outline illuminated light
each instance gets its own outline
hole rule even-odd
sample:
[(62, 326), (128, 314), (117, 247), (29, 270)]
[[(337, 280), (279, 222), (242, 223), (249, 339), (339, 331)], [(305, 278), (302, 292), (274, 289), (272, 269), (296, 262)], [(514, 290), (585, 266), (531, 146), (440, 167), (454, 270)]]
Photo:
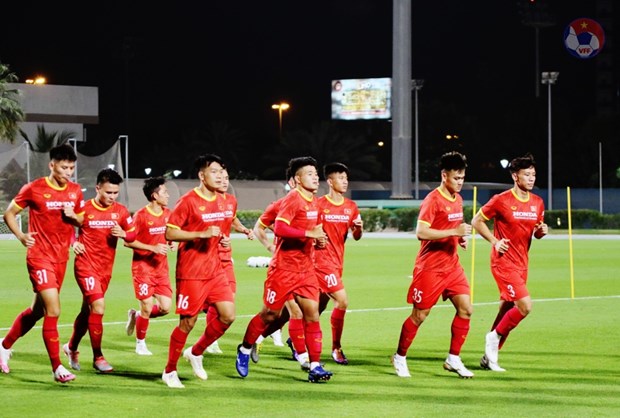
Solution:
[(173, 170), (173, 174), (176, 178), (177, 177), (183, 172), (180, 170)]
[(147, 167), (147, 168), (144, 169), (144, 171), (147, 176), (151, 174), (152, 170), (152, 169)]
[(380, 141), (376, 144), (380, 147), (383, 147), (384, 146), (384, 142), (382, 141)]

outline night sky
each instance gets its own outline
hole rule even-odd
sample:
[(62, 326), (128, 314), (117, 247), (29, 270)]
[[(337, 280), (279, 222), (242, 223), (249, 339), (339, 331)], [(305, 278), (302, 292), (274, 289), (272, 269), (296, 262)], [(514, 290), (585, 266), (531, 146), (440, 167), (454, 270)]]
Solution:
[[(88, 148), (95, 152), (123, 133), (131, 135), (130, 153), (139, 159), (136, 167), (172, 154), (170, 143), (176, 144), (173, 150), (193, 160), (194, 148), (184, 148), (184, 139), (216, 122), (242, 131), (252, 154), (270, 153), (278, 135), (278, 117), (270, 105), (285, 99), (292, 107), (284, 116), (284, 134), (300, 130), (310, 131), (317, 123), (330, 120), (330, 80), (345, 78), (390, 77), (392, 62), (392, 2), (388, 0), (338, 0), (304, 2), (286, 1), (250, 2), (169, 2), (164, 7), (145, 2), (140, 6), (119, 2), (103, 2), (93, 12), (82, 3), (49, 2), (36, 6), (19, 1), (3, 5), (3, 40), (0, 46), (0, 61), (9, 65), (21, 81), (42, 73), (50, 84), (99, 86), (100, 125), (88, 126)], [(478, 181), (500, 181), (502, 174), (495, 166), (497, 160), (533, 151), (541, 163), (546, 161), (546, 86), (535, 98), (535, 30), (523, 24), (516, 1), (413, 1), (412, 76), (426, 80), (420, 95), (420, 117), (421, 159), (436, 160), (439, 152), (453, 144), (443, 144), (443, 133), (458, 132), (462, 142), (457, 146), (467, 153)], [(540, 71), (560, 71), (559, 83), (553, 87), (558, 155), (558, 171), (575, 165), (574, 153), (586, 158), (578, 183), (588, 186), (594, 169), (598, 140), (613, 147), (618, 142), (618, 126), (601, 126), (596, 105), (597, 58), (584, 61), (573, 57), (564, 49), (562, 34), (568, 23), (581, 16), (596, 19), (593, 1), (546, 0), (556, 24), (540, 30)], [(363, 131), (368, 142), (389, 138), (389, 121), (338, 123), (338, 129)], [(615, 95), (610, 111), (618, 113), (618, 76), (608, 86)], [(545, 165), (540, 163), (539, 184), (544, 180)], [(570, 176), (560, 176), (558, 184), (572, 181)], [(609, 170), (620, 164), (609, 161)], [(611, 47), (600, 54), (612, 54)], [(611, 62), (618, 68), (616, 55)], [(589, 128), (598, 132), (588, 136)], [(384, 154), (382, 163), (390, 164)], [(254, 165), (248, 171), (259, 171)]]

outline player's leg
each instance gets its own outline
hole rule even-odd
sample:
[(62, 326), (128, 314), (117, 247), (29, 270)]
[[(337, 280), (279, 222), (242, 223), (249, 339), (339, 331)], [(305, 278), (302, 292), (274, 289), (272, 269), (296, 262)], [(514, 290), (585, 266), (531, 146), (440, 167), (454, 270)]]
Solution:
[(342, 349), (341, 341), (344, 325), (344, 321), (348, 304), (348, 299), (346, 290), (344, 288), (329, 294), (329, 297), (334, 300), (334, 307), (330, 319), (332, 335), (332, 357), (336, 363), (344, 365), (348, 364), (348, 360), (345, 355)]
[(451, 326), (451, 339), (448, 357), (446, 359), (443, 366), (445, 370), (457, 373), (461, 378), (470, 378), (475, 375), (465, 367), (460, 357), (461, 348), (466, 340), (470, 327), (470, 319), (473, 312), (473, 308), (471, 302), (469, 293), (465, 293), (449, 297), (456, 310)]

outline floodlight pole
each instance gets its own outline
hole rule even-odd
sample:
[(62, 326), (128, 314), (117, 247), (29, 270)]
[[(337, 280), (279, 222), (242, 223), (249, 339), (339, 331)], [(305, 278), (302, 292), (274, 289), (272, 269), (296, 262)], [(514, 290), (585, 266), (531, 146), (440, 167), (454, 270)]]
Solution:
[(423, 79), (413, 79), (412, 82), (412, 88), (414, 91), (414, 119), (415, 129), (414, 133), (415, 143), (415, 163), (414, 167), (415, 177), (415, 199), (418, 200), (419, 198), (419, 135), (418, 112), (418, 94), (419, 90), (423, 87), (424, 81)]
[(392, 69), (393, 73), (392, 90), (392, 191), (390, 198), (395, 199), (411, 199), (411, 100), (411, 0), (393, 0), (393, 54)]
[(557, 81), (560, 72), (542, 72), (542, 79), (541, 83), (548, 86), (548, 194), (547, 209), (552, 211), (553, 207), (552, 198), (553, 193), (552, 184), (552, 107), (551, 88)]
[(129, 171), (128, 164), (129, 159), (128, 154), (128, 135), (119, 135), (118, 138), (119, 141), (124, 140), (125, 142), (125, 162), (124, 167), (125, 165), (125, 170), (124, 177), (125, 175), (125, 180), (128, 180), (129, 176), (129, 174), (128, 169)]

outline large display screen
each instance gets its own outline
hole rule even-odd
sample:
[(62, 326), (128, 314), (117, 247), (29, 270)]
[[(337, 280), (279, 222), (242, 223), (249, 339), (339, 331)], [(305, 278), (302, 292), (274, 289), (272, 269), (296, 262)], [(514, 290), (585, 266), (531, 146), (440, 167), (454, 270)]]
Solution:
[(332, 119), (343, 120), (372, 119), (387, 119), (391, 118), (391, 78), (370, 78), (368, 79), (349, 79), (333, 80), (331, 93), (332, 103)]

